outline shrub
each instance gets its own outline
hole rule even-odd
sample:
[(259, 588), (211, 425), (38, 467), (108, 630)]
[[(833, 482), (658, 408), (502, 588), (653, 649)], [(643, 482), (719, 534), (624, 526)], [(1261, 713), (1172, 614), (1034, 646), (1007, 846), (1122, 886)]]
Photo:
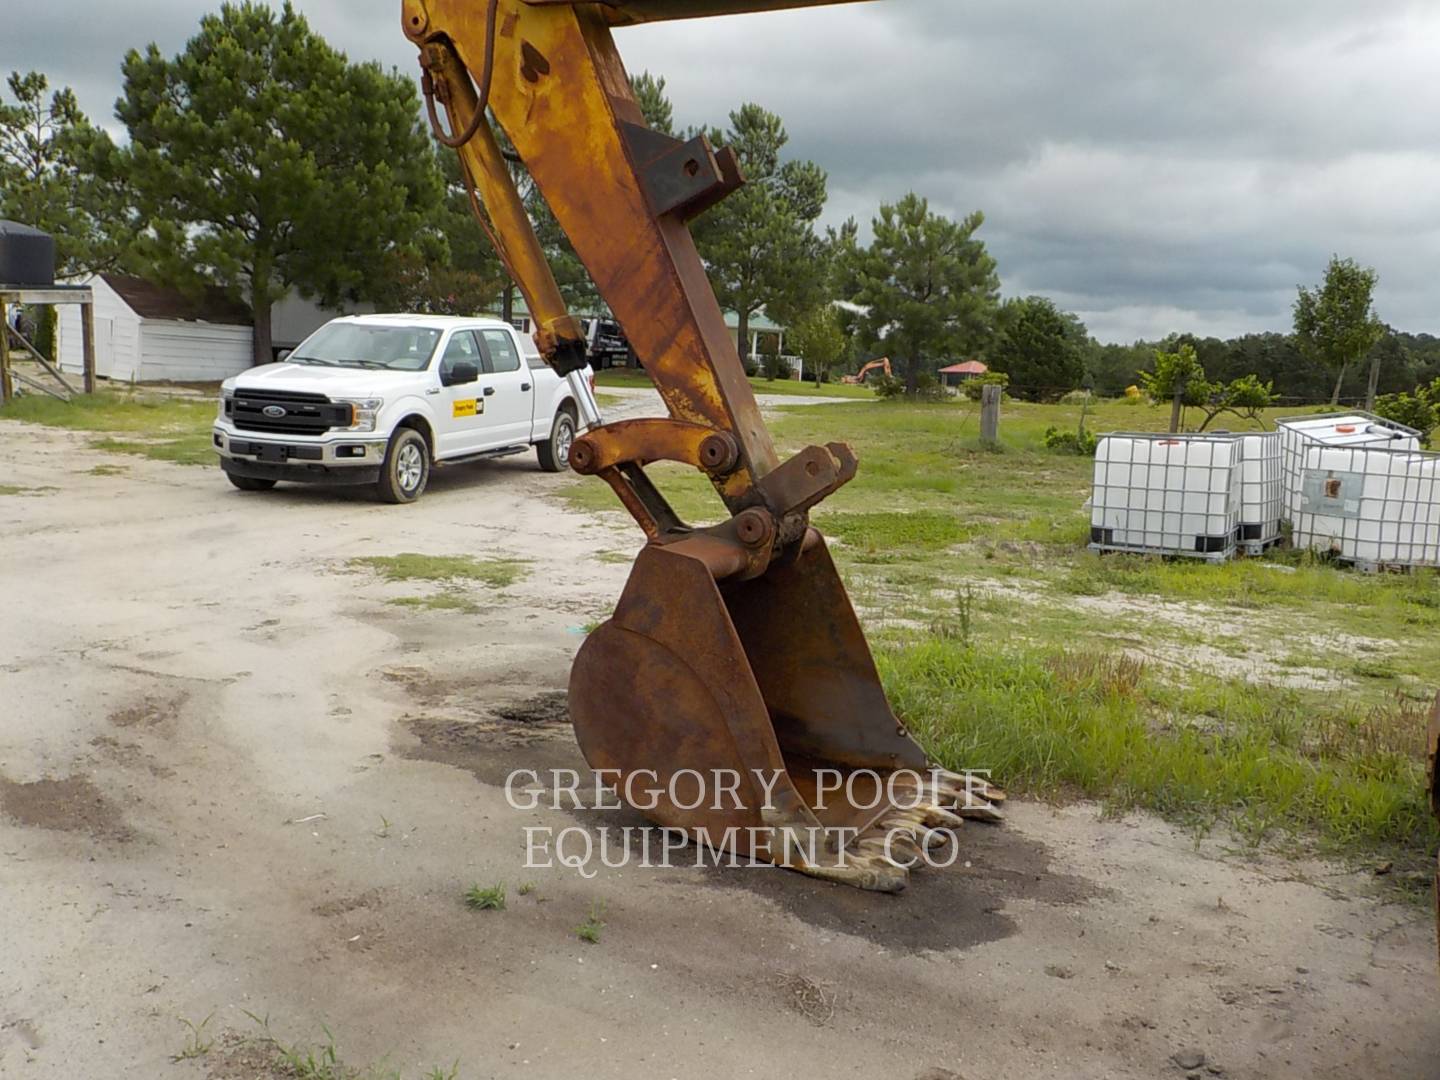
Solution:
[(1002, 389), (1002, 398), (1004, 388), (1009, 385), (1009, 375), (1002, 372), (991, 371), (962, 383), (962, 390), (966, 398), (972, 401), (977, 401), (981, 399), (983, 387), (987, 385), (999, 385)]
[(912, 395), (908, 394), (905, 380), (896, 377), (883, 375), (870, 378), (870, 384), (879, 398), (889, 400), (908, 397), (912, 400), (932, 402), (945, 400), (948, 396), (946, 390), (933, 375), (922, 371), (917, 378), (916, 392)]
[(905, 384), (903, 380), (890, 375), (881, 375), (870, 377), (869, 382), (877, 397), (888, 400), (899, 398), (905, 393)]
[(1428, 447), (1435, 429), (1440, 426), (1440, 377), (1428, 384), (1417, 386), (1412, 392), (1384, 395), (1376, 400), (1375, 412), (1382, 417), (1413, 428), (1420, 432), (1421, 442)]
[(1099, 440), (1094, 434), (1083, 430), (1079, 432), (1063, 431), (1051, 427), (1046, 430), (1043, 441), (1046, 448), (1057, 453), (1094, 457)]

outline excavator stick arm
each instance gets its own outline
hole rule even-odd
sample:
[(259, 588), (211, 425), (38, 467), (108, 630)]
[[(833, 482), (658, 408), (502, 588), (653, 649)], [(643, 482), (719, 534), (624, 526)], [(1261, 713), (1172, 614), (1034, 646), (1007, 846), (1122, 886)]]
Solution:
[[(670, 417), (600, 425), (596, 410), (570, 452), (575, 471), (606, 479), (648, 538), (613, 617), (587, 637), (571, 673), (570, 707), (581, 751), (595, 768), (667, 777), (698, 770), (750, 776), (739, 804), (724, 811), (695, 810), (663, 798), (642, 810), (656, 822), (724, 838), (718, 844), (826, 878), (892, 892), (908, 877), (892, 850), (916, 852), (934, 840), (936, 824), (958, 824), (962, 816), (993, 818), (1001, 793), (941, 772), (900, 785), (913, 797), (904, 808), (886, 801), (901, 769), (921, 775), (928, 760), (891, 711), (862, 630), (820, 534), (808, 526), (808, 510), (856, 475), (857, 459), (844, 443), (808, 447), (780, 460), (686, 223), (745, 182), (736, 155), (699, 135), (682, 141), (647, 127), (612, 39), (611, 27), (628, 23), (808, 6), (828, 0), (648, 0), (578, 3), (559, 0), (402, 0), (402, 27), (421, 52), (426, 91), (438, 137), (460, 153), (480, 217), (538, 319), (537, 343), (546, 359), (576, 386), (584, 343), (550, 272), (490, 122), (503, 130), (659, 390)], [(697, 529), (681, 522), (644, 471), (654, 461), (680, 462), (708, 476), (729, 515), (718, 524)], [(852, 779), (846, 789), (877, 795), (867, 806), (823, 797), (823, 778), (838, 771)], [(818, 848), (802, 839), (818, 830), (824, 837)], [(439, 130), (438, 107), (445, 109), (449, 131)]]

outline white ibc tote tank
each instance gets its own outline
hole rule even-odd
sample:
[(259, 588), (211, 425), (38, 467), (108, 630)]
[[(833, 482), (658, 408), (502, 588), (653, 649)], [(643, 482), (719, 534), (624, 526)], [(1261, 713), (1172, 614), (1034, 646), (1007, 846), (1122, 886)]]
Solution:
[(1230, 557), (1234, 551), (1241, 499), (1240, 440), (1234, 435), (1168, 435), (1149, 433), (1116, 433), (1103, 436), (1097, 447), (1092, 498), (1091, 549), (1131, 551), (1198, 557), (1218, 561)]
[(1379, 448), (1309, 445), (1303, 453), (1293, 537), (1295, 547), (1327, 552), (1367, 569), (1387, 567), (1440, 566), (1440, 454)]
[(1283, 511), (1279, 433), (1274, 432), (1236, 434), (1240, 449), (1241, 494), (1238, 520), (1240, 545), (1250, 554), (1257, 554), (1280, 538)]
[(1418, 431), (1363, 411), (1357, 410), (1349, 413), (1316, 414), (1278, 419), (1276, 425), (1280, 441), (1283, 517), (1293, 523), (1299, 510), (1302, 455), (1309, 446), (1350, 446), (1412, 451), (1420, 450)]

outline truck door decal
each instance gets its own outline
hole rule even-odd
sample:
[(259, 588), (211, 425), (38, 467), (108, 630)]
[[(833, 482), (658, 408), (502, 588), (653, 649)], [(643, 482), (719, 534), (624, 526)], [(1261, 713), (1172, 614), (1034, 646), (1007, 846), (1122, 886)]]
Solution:
[(484, 413), (484, 400), (473, 398), (455, 400), (452, 405), (452, 418), (459, 418), (476, 416)]

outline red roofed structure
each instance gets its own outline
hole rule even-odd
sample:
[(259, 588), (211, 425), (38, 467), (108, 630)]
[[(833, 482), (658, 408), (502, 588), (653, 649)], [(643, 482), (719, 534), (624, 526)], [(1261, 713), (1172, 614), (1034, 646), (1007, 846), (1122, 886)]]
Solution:
[(981, 362), (973, 360), (940, 368), (939, 373), (944, 385), (953, 386), (984, 374), (988, 373), (988, 366)]

